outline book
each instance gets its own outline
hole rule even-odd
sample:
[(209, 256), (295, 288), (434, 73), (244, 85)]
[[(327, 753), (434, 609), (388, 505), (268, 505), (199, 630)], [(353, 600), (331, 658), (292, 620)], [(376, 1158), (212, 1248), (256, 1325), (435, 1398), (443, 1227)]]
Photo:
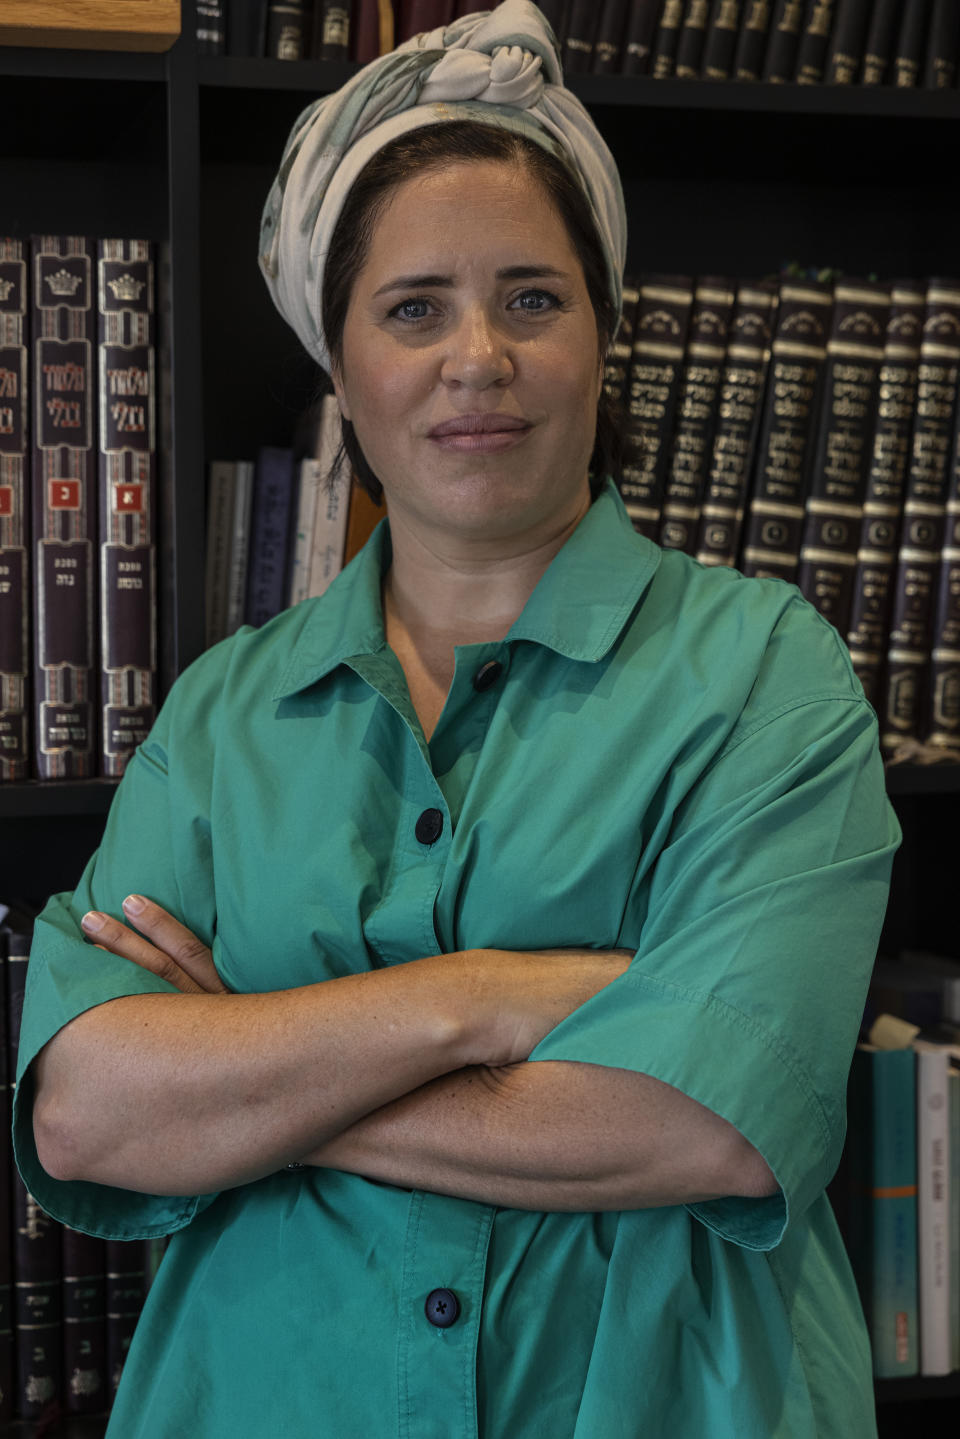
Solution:
[(23, 240), (0, 237), (0, 782), (26, 780), (29, 769), (29, 626), (30, 604), (29, 537), (29, 484), (30, 464), (29, 417), (28, 252)]
[(710, 0), (688, 0), (678, 40), (675, 64), (675, 74), (681, 78), (698, 78), (701, 72), (702, 59), (710, 16)]
[(951, 1317), (950, 1164), (950, 1055), (947, 1048), (918, 1040), (914, 1042), (917, 1058), (918, 1242), (920, 1326), (920, 1372), (927, 1377), (952, 1372)]
[(863, 60), (862, 81), (863, 85), (881, 85), (887, 80), (897, 39), (904, 0), (874, 0), (869, 24)]
[[(597, 74), (625, 73), (626, 46), (631, 43), (638, 47), (644, 46), (648, 59), (652, 25), (653, 6), (645, 0), (638, 0), (637, 4), (631, 5), (629, 0), (602, 0), (593, 46), (592, 71)], [(632, 25), (635, 11), (639, 17), (647, 39), (635, 38), (633, 30), (627, 33), (628, 17)], [(629, 73), (642, 73), (636, 68)]]
[(267, 0), (227, 0), (225, 53), (231, 56), (262, 57), (266, 54)]
[(155, 412), (154, 260), (149, 240), (98, 240), (98, 395), (100, 634), (100, 774), (119, 778), (134, 749), (145, 740), (155, 718), (157, 658), (156, 523), (157, 450)]
[(230, 541), (227, 586), (225, 632), (229, 637), (243, 624), (250, 540), (250, 525), (253, 493), (254, 465), (252, 461), (243, 460), (236, 462), (233, 471)]
[(198, 55), (215, 56), (224, 54), (226, 50), (226, 30), (225, 7), (227, 0), (196, 0), (196, 14), (195, 31)]
[(244, 622), (258, 627), (281, 611), (285, 604), (294, 481), (294, 463), (290, 449), (266, 446), (260, 449), (255, 466), (250, 528), (250, 545)]
[(745, 0), (744, 8), (734, 56), (733, 75), (736, 80), (759, 81), (762, 77), (769, 37), (773, 0)]
[[(389, 4), (389, 0), (357, 0), (352, 7), (350, 34), (350, 58), (363, 66), (384, 53), (381, 49), (381, 9), (383, 4)], [(392, 34), (393, 17), (392, 6), (390, 6), (390, 21)]]
[(949, 456), (942, 546), (934, 596), (930, 671), (927, 692), (927, 709), (923, 737), (927, 746), (960, 759), (960, 384), (958, 386), (953, 439)]
[(600, 17), (601, 7), (593, 0), (571, 0), (563, 49), (563, 67), (565, 73), (586, 73), (592, 68), (595, 36)]
[(870, 1002), (875, 1012), (891, 1014), (923, 1029), (945, 1022), (960, 1026), (960, 961), (936, 953), (904, 950), (897, 957), (877, 956), (870, 988)]
[(802, 0), (775, 0), (762, 78), (769, 83), (784, 83), (794, 79), (805, 8)]
[(871, 0), (838, 0), (836, 14), (826, 68), (826, 80), (832, 84), (852, 85), (857, 81), (862, 63), (871, 11)]
[(890, 286), (865, 281), (838, 280), (835, 286), (832, 331), (828, 344), (823, 396), (801, 542), (797, 581), (803, 595), (845, 636), (851, 612), (861, 524), (879, 389), (879, 381), (891, 305)]
[(311, 7), (307, 0), (269, 0), (267, 15), (266, 40), (266, 55), (270, 58), (288, 61), (306, 59), (310, 53)]
[(689, 324), (670, 460), (666, 478), (659, 536), (661, 547), (695, 552), (700, 514), (717, 419), (730, 323), (736, 295), (734, 282), (724, 277), (708, 276), (697, 279)]
[(628, 276), (624, 280), (620, 323), (613, 341), (609, 348), (605, 360), (603, 388), (613, 401), (620, 407), (624, 404), (627, 392), (637, 308), (639, 301), (639, 290), (636, 283)]
[(890, 621), (903, 503), (918, 385), (918, 372), (925, 311), (925, 286), (916, 281), (899, 281), (892, 284), (890, 321), (886, 336), (858, 547), (851, 608), (846, 640), (853, 664), (869, 702), (878, 709)]
[(6, 1424), (14, 1415), (15, 1372), (13, 1267), (12, 1262), (12, 1189), (14, 1168), (11, 1129), (13, 1075), (9, 1071), (7, 1034), (8, 1030), (6, 967), (11, 928), (2, 923), (8, 912), (6, 906), (0, 906), (0, 1097), (0, 1123), (4, 1125), (0, 1139), (0, 1424)]
[(97, 456), (95, 432), (95, 357), (96, 353), (95, 248), (91, 240), (78, 236), (39, 236), (32, 238), (33, 424), (32, 485), (35, 571), (33, 591), (35, 770), (38, 779), (91, 777), (96, 767), (95, 695), (99, 686), (94, 627), (97, 527)]
[(930, 15), (930, 0), (909, 0), (904, 9), (893, 58), (894, 82), (898, 88), (916, 88), (923, 71)]
[(781, 285), (775, 332), (771, 345), (770, 371), (758, 437), (755, 471), (747, 512), (745, 539), (740, 567), (748, 576), (772, 576), (794, 581), (796, 575), (812, 457), (815, 418), (819, 414), (833, 304), (833, 286), (825, 282), (789, 280)]
[(63, 1332), (63, 1401), (67, 1412), (87, 1414), (101, 1412), (108, 1407), (110, 1399), (106, 1349), (105, 1271), (106, 1267), (105, 1241), (61, 1225), (59, 1229), (61, 1242)]
[(143, 1305), (148, 1286), (147, 1262), (149, 1241), (111, 1240), (104, 1241), (105, 1263), (106, 1358), (109, 1402), (115, 1397), (131, 1342)]
[(649, 275), (640, 277), (639, 298), (628, 383), (623, 472), (620, 484), (621, 495), (634, 527), (649, 538), (657, 538), (675, 413), (682, 373), (688, 327), (693, 301), (693, 279), (685, 276)]
[(427, 32), (447, 25), (453, 17), (453, 0), (399, 0), (396, 26), (398, 44), (417, 34)]
[(744, 0), (714, 0), (707, 30), (701, 72), (705, 79), (727, 80), (733, 72), (734, 60)]
[(674, 74), (676, 57), (680, 31), (684, 17), (684, 7), (683, 0), (664, 0), (658, 26), (654, 36), (651, 60), (651, 72), (655, 78), (666, 78)]
[(313, 53), (315, 58), (327, 61), (346, 61), (349, 55), (351, 8), (348, 0), (316, 0), (313, 24)]
[(936, 89), (950, 89), (956, 84), (960, 43), (960, 9), (955, 0), (933, 0), (923, 81), (925, 88)]
[(798, 51), (796, 79), (800, 84), (816, 84), (823, 80), (827, 56), (835, 15), (835, 0), (812, 0), (806, 15)]

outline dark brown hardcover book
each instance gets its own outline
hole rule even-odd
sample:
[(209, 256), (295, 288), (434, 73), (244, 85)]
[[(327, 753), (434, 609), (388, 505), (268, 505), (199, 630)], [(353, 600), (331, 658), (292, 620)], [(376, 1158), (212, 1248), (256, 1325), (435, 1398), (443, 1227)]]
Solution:
[(930, 0), (909, 0), (904, 9), (894, 54), (894, 83), (899, 88), (915, 88), (923, 74), (930, 20)]
[(748, 508), (744, 548), (740, 566), (746, 575), (776, 577), (795, 581), (831, 323), (833, 299), (832, 286), (818, 281), (788, 281), (781, 285), (776, 327), (772, 343), (770, 370), (758, 440), (756, 466)]
[(659, 542), (665, 548), (680, 549), (691, 555), (695, 550), (705, 485), (717, 420), (730, 325), (736, 294), (735, 282), (725, 277), (705, 276), (697, 280), (690, 320), (672, 450), (664, 493)]
[(707, 484), (699, 522), (695, 554), (700, 563), (733, 566), (738, 553), (748, 484), (770, 360), (770, 346), (779, 288), (774, 281), (745, 281), (739, 285), (727, 346), (720, 395), (719, 412), (707, 476)]
[(135, 748), (146, 739), (156, 713), (156, 493), (157, 483), (154, 258), (149, 240), (98, 240), (99, 523), (101, 718), (100, 774), (119, 778)]
[(879, 707), (883, 666), (886, 652), (906, 477), (917, 392), (918, 371), (925, 310), (925, 285), (910, 281), (897, 281), (892, 286), (890, 316), (880, 374), (880, 388), (857, 555), (851, 614), (846, 640), (855, 670), (874, 709)]
[(651, 70), (653, 45), (664, 0), (631, 0), (625, 34), (622, 73), (630, 75), (648, 74)]
[(883, 689), (879, 713), (881, 747), (890, 754), (906, 741), (920, 741), (925, 722), (935, 594), (946, 527), (946, 503), (949, 492), (950, 464), (960, 372), (960, 279), (933, 279), (929, 281), (918, 375), (917, 401), (908, 470)]
[(97, 454), (95, 428), (96, 291), (95, 245), (85, 237), (41, 236), (32, 240), (33, 435), (32, 460), (34, 585), (33, 592), (35, 767), (38, 779), (88, 778), (96, 769), (95, 693), (98, 680), (95, 639)]
[(349, 59), (350, 28), (351, 11), (348, 0), (316, 0), (312, 29), (314, 58), (322, 60), (343, 61)]
[(714, 0), (707, 32), (702, 67), (702, 76), (707, 79), (728, 79), (733, 71), (734, 58), (742, 13), (744, 6), (741, 0)]
[(106, 1347), (105, 1288), (106, 1255), (104, 1240), (61, 1226), (61, 1252), (62, 1274), (64, 1406), (69, 1413), (95, 1413), (107, 1410), (111, 1397), (108, 1381)]
[(0, 926), (0, 1017), (0, 1122), (3, 1126), (0, 1151), (0, 1289), (0, 1424), (7, 1424), (14, 1416), (15, 1374), (13, 1273), (12, 1262), (12, 1215), (11, 1204), (14, 1166), (12, 1150), (11, 1121), (11, 1096), (13, 1077), (10, 1073), (8, 1060), (6, 966), (10, 929)]
[(733, 75), (736, 80), (758, 81), (762, 76), (769, 39), (770, 25), (772, 17), (772, 0), (744, 0), (740, 31), (738, 35), (733, 64)]
[(772, 83), (785, 83), (794, 79), (801, 33), (805, 16), (804, 0), (775, 0), (768, 44), (764, 63), (763, 80)]
[(873, 0), (873, 7), (868, 29), (863, 61), (862, 84), (867, 85), (879, 85), (888, 81), (891, 71), (891, 63), (900, 25), (905, 0)]
[(106, 1240), (105, 1244), (106, 1284), (106, 1346), (110, 1403), (115, 1395), (148, 1288), (147, 1257), (147, 1241)]
[[(562, 48), (566, 33), (569, 4), (569, 0), (542, 0), (538, 7), (547, 20), (557, 40), (562, 55)], [(478, 7), (473, 3), (468, 11), (459, 13), (470, 13)]]
[(368, 63), (380, 55), (380, 8), (378, 0), (356, 0), (351, 16), (351, 59), (362, 65)]
[(827, 83), (845, 85), (855, 84), (858, 79), (863, 58), (872, 0), (838, 0), (836, 15), (826, 68)]
[(226, 53), (231, 56), (262, 57), (266, 54), (266, 33), (268, 0), (227, 0), (226, 29)]
[(226, 51), (226, 30), (225, 7), (227, 0), (196, 0), (196, 38), (198, 55), (223, 55)]
[(563, 49), (563, 68), (566, 73), (588, 73), (592, 66), (595, 36), (600, 17), (600, 8), (596, 0), (571, 0)]
[(310, 56), (312, 14), (310, 0), (269, 0), (266, 36), (266, 57), (283, 60), (301, 60)]
[(0, 238), (0, 781), (18, 781), (28, 778), (29, 670), (29, 486), (30, 458), (28, 385), (29, 365), (28, 326), (28, 252), (23, 240)]
[[(627, 36), (628, 16), (631, 8), (628, 0), (602, 0), (594, 42), (591, 69), (596, 74), (623, 73)], [(641, 7), (644, 14), (649, 13), (650, 7), (644, 3)], [(647, 40), (647, 52), (649, 56), (649, 34)]]
[(835, 0), (814, 0), (806, 16), (798, 53), (796, 79), (800, 84), (819, 84), (824, 77), (828, 49), (835, 18)]
[(955, 0), (933, 0), (923, 84), (926, 89), (948, 89), (953, 87), (956, 81), (960, 46), (960, 4)]
[(943, 543), (935, 597), (928, 706), (924, 738), (927, 745), (960, 760), (960, 401), (958, 401), (950, 466), (950, 476), (947, 496)]
[(696, 78), (700, 76), (702, 60), (710, 14), (709, 0), (688, 0), (678, 42), (675, 69), (676, 75), (681, 78)]
[(628, 385), (623, 474), (620, 484), (622, 498), (635, 528), (652, 540), (657, 537), (691, 309), (693, 301), (693, 278), (682, 276), (650, 275), (642, 276)]
[(684, 7), (683, 0), (664, 0), (663, 6), (654, 39), (651, 61), (651, 72), (655, 78), (668, 78), (674, 74), (679, 37), (684, 17)]
[(453, 0), (401, 0), (397, 12), (397, 43), (404, 41), (415, 35), (431, 31), (448, 24), (453, 17)]
[(628, 277), (624, 279), (620, 322), (615, 338), (608, 351), (604, 369), (604, 389), (617, 406), (624, 406), (626, 399), (639, 295), (638, 285)]
[(803, 595), (845, 636), (850, 619), (859, 540), (879, 390), (879, 380), (891, 307), (891, 286), (844, 278), (835, 284), (832, 332), (828, 343), (824, 393), (801, 544), (798, 583)]

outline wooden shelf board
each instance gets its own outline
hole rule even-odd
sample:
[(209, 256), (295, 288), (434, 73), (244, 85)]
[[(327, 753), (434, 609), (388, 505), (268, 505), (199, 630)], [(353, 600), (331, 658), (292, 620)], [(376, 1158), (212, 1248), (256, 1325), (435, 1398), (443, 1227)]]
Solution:
[(0, 12), (0, 45), (104, 50), (167, 51), (179, 37), (181, 26), (181, 0), (4, 0)]

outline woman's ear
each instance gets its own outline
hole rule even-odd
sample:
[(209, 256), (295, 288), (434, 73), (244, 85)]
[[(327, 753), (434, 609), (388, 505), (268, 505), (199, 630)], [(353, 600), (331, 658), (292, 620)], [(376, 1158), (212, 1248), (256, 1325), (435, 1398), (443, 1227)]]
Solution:
[(343, 385), (342, 374), (338, 366), (331, 365), (330, 375), (335, 396), (339, 405), (342, 417), (348, 421), (351, 419)]

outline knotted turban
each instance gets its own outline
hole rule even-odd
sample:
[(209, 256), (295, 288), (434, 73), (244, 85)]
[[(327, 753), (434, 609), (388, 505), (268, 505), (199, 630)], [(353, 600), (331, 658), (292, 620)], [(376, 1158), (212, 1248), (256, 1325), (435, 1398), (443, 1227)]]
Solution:
[(606, 257), (610, 295), (619, 314), (626, 246), (626, 223), (623, 196), (614, 160), (585, 108), (563, 85), (556, 39), (542, 13), (528, 0), (505, 0), (492, 11), (468, 15), (445, 27), (418, 35), (364, 67), (341, 89), (312, 103), (296, 120), (262, 215), (259, 261), (274, 303), (318, 363), (328, 370), (330, 363), (321, 320), (321, 296), (326, 255), (346, 196), (365, 164), (382, 148), (401, 135), (422, 126), (464, 119), (505, 128), (522, 135), (563, 159), (581, 183)]

